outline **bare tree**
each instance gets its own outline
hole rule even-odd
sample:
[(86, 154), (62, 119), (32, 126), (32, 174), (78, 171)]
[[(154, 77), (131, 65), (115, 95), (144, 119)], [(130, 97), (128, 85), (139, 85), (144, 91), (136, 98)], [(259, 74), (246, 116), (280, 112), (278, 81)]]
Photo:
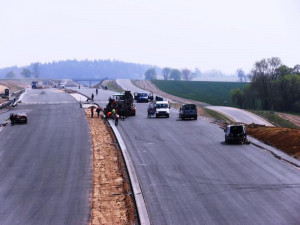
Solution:
[(171, 69), (167, 67), (162, 70), (162, 71), (164, 79), (164, 80), (168, 80), (169, 78), (169, 77), (171, 70)]
[(35, 78), (39, 78), (40, 72), (40, 63), (36, 62), (37, 63), (33, 63), (31, 66), (32, 70), (32, 74)]
[(191, 79), (191, 71), (188, 69), (183, 69), (182, 72), (183, 79), (186, 81), (190, 81)]
[(236, 73), (240, 81), (241, 82), (246, 81), (247, 78), (245, 72), (244, 73), (243, 69), (239, 68), (240, 69), (237, 69)]

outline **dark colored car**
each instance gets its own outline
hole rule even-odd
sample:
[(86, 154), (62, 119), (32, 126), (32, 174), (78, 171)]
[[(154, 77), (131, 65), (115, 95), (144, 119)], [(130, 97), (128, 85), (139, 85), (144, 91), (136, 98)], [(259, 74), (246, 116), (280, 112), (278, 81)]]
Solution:
[(245, 143), (247, 139), (246, 129), (244, 125), (229, 125), (224, 129), (225, 135), (225, 141), (226, 143), (233, 142)]
[(15, 123), (27, 123), (27, 115), (24, 113), (18, 113), (14, 115), (15, 117)]
[(182, 106), (179, 111), (179, 117), (183, 120), (185, 120), (187, 118), (192, 118), (196, 120), (197, 120), (197, 108), (195, 104), (186, 104), (182, 105)]
[(148, 94), (146, 93), (139, 92), (137, 95), (136, 99), (137, 103), (145, 102), (148, 103)]

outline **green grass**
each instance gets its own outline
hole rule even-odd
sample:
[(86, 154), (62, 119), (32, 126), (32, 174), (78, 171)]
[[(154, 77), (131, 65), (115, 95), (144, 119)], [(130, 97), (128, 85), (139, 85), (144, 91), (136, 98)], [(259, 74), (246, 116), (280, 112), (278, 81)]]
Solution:
[(119, 85), (118, 86), (115, 80), (111, 80), (113, 81), (109, 81), (106, 86), (107, 86), (109, 90), (121, 93), (124, 91)]
[(229, 106), (236, 106), (231, 102), (230, 90), (236, 88), (241, 88), (246, 85), (246, 83), (232, 82), (219, 82), (197, 81), (175, 81), (155, 80), (151, 81), (161, 90), (173, 95), (184, 98), (198, 101), (207, 103), (212, 105)]
[(262, 117), (266, 119), (268, 121), (274, 125), (279, 127), (290, 128), (294, 128), (298, 129), (300, 128), (289, 121), (282, 118), (274, 113), (273, 113), (269, 111), (253, 110), (248, 110), (251, 111), (253, 113), (257, 114), (257, 115)]
[(219, 120), (229, 123), (233, 123), (233, 121), (226, 116), (220, 113), (213, 110), (207, 108), (203, 108), (209, 115), (217, 120)]

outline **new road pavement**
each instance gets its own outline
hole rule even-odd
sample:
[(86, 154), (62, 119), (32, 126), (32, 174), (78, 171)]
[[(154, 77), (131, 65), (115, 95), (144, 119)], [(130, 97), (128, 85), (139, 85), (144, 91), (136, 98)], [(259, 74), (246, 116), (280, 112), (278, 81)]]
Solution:
[[(217, 111), (226, 115), (236, 122), (242, 122), (248, 124), (254, 123), (269, 126), (273, 126), (272, 124), (260, 117), (248, 111), (241, 109), (231, 107), (219, 106), (207, 106), (205, 107), (216, 111)], [(115, 81), (117, 82), (117, 84), (126, 90), (131, 90), (135, 92), (138, 92), (145, 91), (133, 85), (131, 81), (127, 79), (119, 79)]]
[(24, 225), (43, 224), (89, 224), (90, 218), (90, 197), (92, 189), (92, 166), (91, 143), (88, 125), (85, 115), (78, 103), (73, 97), (56, 89), (42, 89), (40, 90), (28, 90), (22, 99), (22, 103), (17, 106), (15, 110), (0, 115), (0, 121), (8, 117), (10, 112), (26, 112), (28, 116), (28, 124), (3, 127), (0, 132), (0, 225), (20, 224)]
[[(152, 224), (168, 224), (172, 225), (195, 224), (271, 224), (300, 224), (300, 173), (299, 169), (274, 157), (266, 151), (253, 145), (225, 144), (223, 130), (214, 124), (203, 118), (183, 121), (178, 118), (178, 112), (172, 108), (170, 118), (147, 118), (146, 108), (148, 104), (140, 103), (136, 105), (137, 116), (127, 118), (123, 121), (119, 120), (118, 130), (119, 130), (134, 164), (140, 182), (150, 218)], [(111, 92), (100, 90), (98, 95), (95, 95), (95, 101), (104, 107)], [(93, 93), (95, 94), (95, 89), (82, 89), (78, 90), (89, 96)]]

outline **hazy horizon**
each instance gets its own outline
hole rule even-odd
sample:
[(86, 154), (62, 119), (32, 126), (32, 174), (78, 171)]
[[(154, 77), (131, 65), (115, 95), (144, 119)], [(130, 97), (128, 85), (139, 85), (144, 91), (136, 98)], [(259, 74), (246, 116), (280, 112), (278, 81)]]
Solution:
[(285, 65), (292, 67), (300, 62), (300, 13), (300, 2), (296, 0), (266, 0), (240, 1), (236, 0), (222, 1), (199, 1), (166, 0), (162, 1), (154, 0), (150, 2), (133, 0), (127, 1), (116, 0), (112, 1), (102, 0), (98, 1), (90, 0), (85, 1), (81, 0), (49, 1), (28, 0), (21, 3), (16, 0), (1, 3), (0, 12), (0, 68), (15, 66), (24, 66), (37, 61), (43, 63), (70, 59), (85, 60), (109, 59), (127, 62), (156, 65), (161, 67), (186, 68), (193, 69), (197, 66), (202, 72), (215, 69), (227, 74), (233, 74), (237, 68), (243, 68), (247, 73), (252, 68), (254, 63), (262, 58), (279, 57)]

